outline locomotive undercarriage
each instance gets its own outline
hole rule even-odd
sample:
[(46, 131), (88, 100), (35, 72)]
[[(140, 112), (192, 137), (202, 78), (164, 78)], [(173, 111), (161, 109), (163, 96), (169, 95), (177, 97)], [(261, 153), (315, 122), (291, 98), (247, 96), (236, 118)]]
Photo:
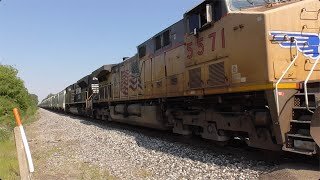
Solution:
[(250, 146), (264, 149), (277, 150), (281, 150), (281, 145), (277, 145), (276, 134), (272, 126), (272, 122), (268, 105), (266, 93), (262, 92), (231, 94), (200, 97), (187, 97), (179, 98), (157, 99), (151, 100), (110, 103), (98, 103), (94, 104), (94, 118), (108, 120), (160, 129), (172, 129), (173, 133), (185, 135), (198, 135), (206, 139), (222, 142), (227, 142), (235, 138), (243, 140)]
[(199, 135), (203, 138), (222, 142), (226, 142), (233, 139), (239, 139), (245, 141), (250, 146), (265, 149), (276, 150), (280, 150), (281, 146), (277, 145), (275, 134), (272, 126), (272, 122), (265, 93), (263, 92), (254, 92), (256, 93), (234, 94), (221, 95), (191, 100), (175, 106), (168, 107), (166, 114), (170, 123), (172, 124), (174, 133), (182, 134), (186, 135), (195, 134)]
[[(302, 93), (298, 90), (292, 89), (282, 89), (279, 98), (281, 111), (279, 117), (277, 113), (275, 94), (273, 90), (232, 94), (215, 95), (199, 97), (164, 98), (149, 100), (139, 100), (112, 102), (93, 101), (91, 108), (87, 108), (85, 103), (74, 104), (73, 106), (67, 105), (67, 111), (75, 114), (88, 116), (101, 120), (112, 121), (141, 126), (164, 130), (172, 130), (173, 133), (184, 135), (198, 135), (205, 139), (211, 140), (225, 144), (234, 139), (242, 140), (252, 147), (276, 151), (283, 150), (302, 154), (311, 155), (319, 154), (316, 135), (311, 136), (310, 127), (315, 127), (313, 133), (317, 134), (316, 128), (320, 128), (316, 125), (311, 126), (311, 117), (314, 119), (312, 123), (315, 124), (319, 123), (317, 116), (312, 116), (311, 112), (305, 112)], [(310, 97), (311, 104), (316, 110), (320, 97), (318, 89), (309, 89), (315, 97)]]

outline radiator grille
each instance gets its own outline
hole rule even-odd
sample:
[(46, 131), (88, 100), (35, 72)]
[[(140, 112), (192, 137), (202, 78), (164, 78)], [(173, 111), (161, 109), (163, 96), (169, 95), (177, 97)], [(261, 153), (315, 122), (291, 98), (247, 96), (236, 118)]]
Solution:
[(189, 70), (189, 84), (190, 88), (200, 88), (202, 87), (201, 72), (201, 68), (199, 68), (201, 67)]
[(217, 63), (209, 65), (209, 72), (208, 85), (211, 86), (222, 86), (226, 85), (225, 72), (224, 66), (224, 62), (220, 62), (218, 63)]

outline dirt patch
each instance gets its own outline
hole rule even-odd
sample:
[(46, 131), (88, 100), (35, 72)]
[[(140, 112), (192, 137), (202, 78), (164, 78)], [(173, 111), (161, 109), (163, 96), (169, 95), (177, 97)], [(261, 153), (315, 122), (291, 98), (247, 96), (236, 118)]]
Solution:
[(273, 171), (269, 173), (262, 176), (261, 179), (263, 180), (267, 180), (271, 179), (276, 180), (284, 179), (289, 180), (298, 180), (302, 179), (311, 180), (320, 180), (320, 172), (319, 168), (315, 167), (316, 166), (305, 164), (299, 163), (293, 164), (295, 163), (291, 163), (289, 164), (282, 164), (279, 166)]

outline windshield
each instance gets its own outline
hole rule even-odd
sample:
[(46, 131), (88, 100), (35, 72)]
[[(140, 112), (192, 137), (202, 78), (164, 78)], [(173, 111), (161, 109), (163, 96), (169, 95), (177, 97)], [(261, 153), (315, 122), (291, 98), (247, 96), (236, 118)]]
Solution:
[(230, 9), (233, 10), (239, 10), (249, 8), (260, 6), (263, 6), (267, 4), (268, 2), (268, 0), (229, 0)]

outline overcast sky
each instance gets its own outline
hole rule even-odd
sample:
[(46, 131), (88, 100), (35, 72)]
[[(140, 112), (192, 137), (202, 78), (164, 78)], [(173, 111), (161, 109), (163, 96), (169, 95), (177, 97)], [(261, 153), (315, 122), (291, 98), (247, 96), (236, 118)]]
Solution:
[(136, 46), (182, 18), (184, 13), (202, 0), (185, 0), (181, 1), (165, 0), (158, 1), (154, 0), (133, 0), (121, 1), (98, 0), (3, 0), (0, 3), (0, 63), (5, 64), (12, 65), (19, 70), (19, 75), (25, 82), (26, 86), (30, 92), (38, 95), (41, 101), (48, 93), (56, 93), (90, 73), (105, 64), (110, 64), (120, 62), (122, 57), (131, 56), (136, 53)]

